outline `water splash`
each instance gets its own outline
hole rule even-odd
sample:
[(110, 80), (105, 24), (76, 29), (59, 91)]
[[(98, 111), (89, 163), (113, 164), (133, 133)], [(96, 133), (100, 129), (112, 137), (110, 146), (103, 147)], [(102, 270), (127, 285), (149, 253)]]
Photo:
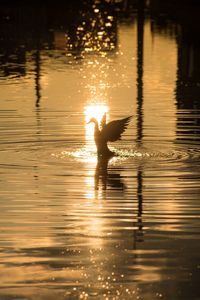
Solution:
[[(129, 159), (133, 159), (145, 161), (172, 162), (176, 162), (192, 160), (200, 160), (200, 151), (197, 149), (185, 149), (185, 150), (177, 148), (171, 150), (166, 152), (149, 149), (143, 149), (145, 148), (137, 149), (117, 149), (111, 146), (111, 150), (115, 152), (116, 155), (110, 160), (111, 162), (115, 163), (115, 162)], [(72, 157), (71, 158), (79, 161), (97, 163), (97, 155), (95, 149), (89, 149), (86, 147), (82, 147), (78, 149), (70, 151), (68, 150), (64, 150), (60, 152), (56, 153), (52, 153), (52, 156), (63, 159)]]

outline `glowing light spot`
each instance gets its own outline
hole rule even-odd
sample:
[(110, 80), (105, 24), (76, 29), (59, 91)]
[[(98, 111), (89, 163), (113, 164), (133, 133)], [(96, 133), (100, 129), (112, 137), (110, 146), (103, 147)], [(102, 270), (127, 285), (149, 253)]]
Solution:
[(113, 21), (113, 16), (108, 16), (107, 19), (111, 21)]
[(84, 31), (84, 28), (81, 26), (80, 25), (77, 29), (77, 31)]
[(112, 27), (112, 23), (108, 22), (104, 25), (107, 27)]
[(101, 31), (97, 33), (99, 37), (100, 36), (103, 36), (104, 32), (102, 31)]
[(98, 119), (96, 120), (99, 122), (100, 122), (104, 114), (104, 113), (108, 113), (109, 110), (107, 105), (103, 104), (92, 104), (90, 105), (89, 105), (85, 107), (85, 112), (84, 110), (85, 116), (86, 122), (87, 122), (92, 118)]

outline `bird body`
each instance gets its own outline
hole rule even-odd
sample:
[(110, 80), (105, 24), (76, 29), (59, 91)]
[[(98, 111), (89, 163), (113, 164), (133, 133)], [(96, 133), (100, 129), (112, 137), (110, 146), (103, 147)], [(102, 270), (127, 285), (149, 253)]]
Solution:
[(109, 142), (113, 142), (121, 139), (121, 136), (127, 127), (129, 122), (132, 117), (132, 116), (119, 120), (112, 121), (106, 124), (106, 115), (105, 113), (101, 121), (101, 130), (99, 127), (98, 121), (94, 118), (93, 118), (88, 122), (91, 123), (93, 122), (95, 124), (94, 133), (94, 139), (97, 149), (97, 155), (103, 157), (110, 157), (114, 156), (115, 153), (109, 149), (107, 143)]

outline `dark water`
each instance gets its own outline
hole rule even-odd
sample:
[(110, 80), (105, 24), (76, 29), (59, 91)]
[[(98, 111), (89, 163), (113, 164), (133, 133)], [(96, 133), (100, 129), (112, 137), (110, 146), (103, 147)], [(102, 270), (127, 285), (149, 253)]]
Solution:
[[(195, 30), (182, 21), (172, 21), (161, 14), (144, 16), (142, 8), (137, 10), (124, 6), (94, 4), (84, 8), (73, 7), (70, 1), (67, 7), (45, 10), (45, 6), (16, 8), (1, 7), (0, 74), (1, 91), (0, 96), (0, 165), (1, 206), (0, 215), (0, 299), (157, 299), (176, 300), (200, 299), (199, 289), (200, 251), (199, 233), (200, 189), (200, 66), (199, 45), (192, 33), (199, 28), (195, 23)], [(93, 138), (93, 126), (85, 123), (93, 116), (99, 119), (106, 110), (109, 120), (130, 116), (134, 116), (122, 140), (111, 145), (119, 155), (109, 161), (97, 161)], [(32, 22), (37, 11), (37, 22)]]

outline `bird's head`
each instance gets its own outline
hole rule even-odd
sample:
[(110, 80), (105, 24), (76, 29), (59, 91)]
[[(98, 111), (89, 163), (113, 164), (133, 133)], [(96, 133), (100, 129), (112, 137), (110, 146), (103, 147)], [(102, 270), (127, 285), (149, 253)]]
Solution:
[(94, 123), (94, 124), (98, 123), (96, 119), (95, 118), (91, 118), (89, 122), (87, 122), (87, 124)]

